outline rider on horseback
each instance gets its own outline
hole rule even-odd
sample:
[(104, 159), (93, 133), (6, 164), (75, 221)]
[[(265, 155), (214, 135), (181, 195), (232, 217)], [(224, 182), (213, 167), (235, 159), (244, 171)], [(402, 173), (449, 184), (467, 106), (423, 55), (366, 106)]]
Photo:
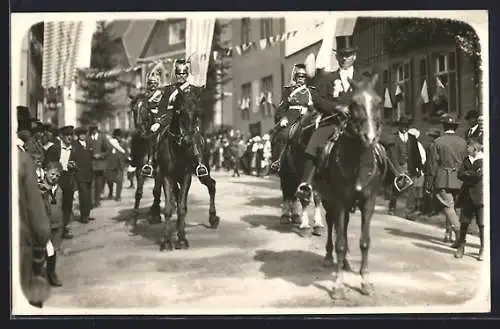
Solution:
[[(310, 194), (312, 190), (312, 184), (318, 164), (318, 158), (323, 154), (329, 141), (329, 150), (334, 143), (342, 133), (342, 128), (348, 120), (349, 114), (349, 105), (353, 90), (350, 82), (356, 75), (354, 71), (354, 65), (356, 58), (357, 47), (352, 47), (352, 36), (337, 37), (336, 59), (339, 65), (339, 69), (324, 76), (319, 83), (318, 89), (312, 90), (312, 96), (315, 109), (325, 116), (330, 116), (333, 114), (338, 114), (339, 121), (330, 123), (326, 122), (315, 130), (309, 141), (305, 152), (306, 158), (303, 175), (302, 182), (298, 187), (297, 193), (305, 195)], [(378, 143), (379, 157), (387, 157), (382, 146)], [(402, 186), (400, 190), (406, 189), (408, 184), (413, 184), (403, 179), (396, 181), (407, 186)]]
[[(313, 107), (313, 102), (311, 92), (315, 87), (306, 85), (307, 76), (305, 64), (295, 64), (293, 67), (291, 77), (291, 85), (285, 87), (282, 94), (283, 96), (276, 115), (278, 121), (281, 128), (289, 127), (292, 124), (309, 113), (312, 113)], [(271, 169), (276, 172), (279, 171), (281, 161), (286, 147), (284, 147), (280, 154), (279, 158), (271, 164)]]

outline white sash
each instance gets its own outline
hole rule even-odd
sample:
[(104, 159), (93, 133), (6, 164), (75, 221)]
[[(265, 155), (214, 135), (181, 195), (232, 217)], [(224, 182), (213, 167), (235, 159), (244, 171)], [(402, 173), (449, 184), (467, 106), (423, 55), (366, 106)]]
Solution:
[(181, 89), (183, 91), (190, 85), (188, 81), (187, 81), (180, 86), (180, 87), (175, 89), (169, 97), (169, 104), (171, 104), (175, 99), (178, 94), (178, 89)]
[(162, 92), (160, 90), (156, 90), (153, 94), (148, 100), (149, 102), (153, 102), (157, 103), (161, 100), (162, 96)]
[(313, 105), (312, 102), (312, 97), (310, 92), (306, 85), (303, 85), (295, 89), (290, 93), (289, 98), (293, 97), (294, 95), (300, 91), (305, 90), (308, 92), (308, 96), (309, 100), (308, 101), (308, 105)]
[(123, 154), (127, 153), (126, 152), (119, 144), (119, 143), (116, 139), (108, 137), (109, 144), (115, 148), (113, 149), (115, 149)]

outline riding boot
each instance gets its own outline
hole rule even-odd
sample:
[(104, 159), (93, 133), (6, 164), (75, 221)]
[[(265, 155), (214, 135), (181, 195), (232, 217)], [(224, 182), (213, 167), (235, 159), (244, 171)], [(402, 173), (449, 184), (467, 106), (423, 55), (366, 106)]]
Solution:
[(479, 227), (480, 246), (480, 247), (477, 260), (479, 261), (483, 261), (484, 259), (484, 227), (485, 226), (481, 225)]
[(280, 153), (278, 159), (273, 162), (270, 166), (271, 171), (275, 173), (277, 173), (280, 171), (281, 163), (282, 159), (283, 159), (286, 147), (286, 145)]
[(316, 170), (315, 158), (309, 155), (306, 158), (306, 163), (305, 161), (302, 183), (298, 186), (297, 193), (303, 195), (307, 198), (309, 198), (312, 190), (312, 185), (314, 177)]
[(47, 276), (48, 280), (51, 285), (51, 286), (58, 287), (62, 286), (62, 282), (59, 279), (57, 275), (55, 270), (56, 268), (56, 254), (54, 254), (54, 255), (47, 258)]
[(468, 224), (464, 223), (462, 223), (460, 229), (460, 233), (457, 239), (458, 244), (457, 249), (455, 253), (455, 258), (463, 258), (465, 248), (467, 231), (468, 229)]

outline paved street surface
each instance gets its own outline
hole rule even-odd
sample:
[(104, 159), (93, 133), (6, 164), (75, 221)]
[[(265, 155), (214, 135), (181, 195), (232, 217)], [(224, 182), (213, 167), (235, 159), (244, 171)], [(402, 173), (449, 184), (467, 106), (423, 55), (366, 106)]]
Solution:
[[(164, 224), (150, 226), (144, 220), (140, 222), (138, 235), (131, 236), (125, 224), (133, 206), (133, 190), (125, 189), (121, 202), (107, 201), (92, 213), (96, 220), (88, 224), (72, 223), (75, 239), (63, 241), (64, 254), (58, 262), (58, 273), (65, 286), (54, 289), (45, 309), (54, 307), (89, 308), (168, 308), (172, 313), (177, 309), (204, 308), (208, 313), (230, 308), (307, 308), (340, 307), (366, 306), (451, 305), (463, 303), (473, 298), (480, 284), (481, 268), (488, 263), (475, 260), (479, 241), (470, 235), (465, 257), (457, 261), (453, 256), (453, 250), (441, 242), (443, 233), (440, 229), (386, 215), (383, 208), (378, 209), (371, 226), (372, 244), (369, 267), (375, 287), (374, 296), (364, 296), (359, 293), (360, 280), (357, 274), (346, 274), (346, 300), (332, 300), (329, 295), (333, 282), (332, 270), (322, 267), (326, 237), (301, 237), (292, 228), (281, 226), (279, 222), (280, 191), (276, 179), (249, 177), (233, 178), (227, 173), (214, 173), (217, 182), (217, 205), (222, 225), (216, 230), (205, 228), (208, 217), (208, 192), (194, 179), (189, 199), (187, 236), (191, 249), (171, 252), (160, 252), (158, 242), (162, 235)], [(359, 211), (351, 219), (349, 237), (351, 264), (357, 272), (360, 264), (359, 238), (360, 234)], [(147, 182), (142, 206), (143, 219), (152, 203), (151, 182)]]

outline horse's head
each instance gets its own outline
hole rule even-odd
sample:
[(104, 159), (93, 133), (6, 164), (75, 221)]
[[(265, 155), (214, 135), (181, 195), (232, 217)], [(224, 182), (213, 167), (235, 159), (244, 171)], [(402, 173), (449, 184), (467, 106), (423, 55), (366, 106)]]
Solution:
[(352, 134), (358, 136), (366, 147), (378, 142), (381, 131), (381, 99), (374, 88), (378, 78), (378, 75), (374, 75), (371, 79), (359, 82), (349, 80), (353, 89), (353, 94), (349, 105), (349, 112), (351, 117), (348, 124), (348, 128)]
[(195, 96), (190, 93), (186, 93), (179, 90), (179, 91), (173, 103), (173, 113), (170, 125), (170, 132), (178, 137), (179, 137), (179, 143), (192, 143), (192, 138), (198, 126), (197, 123), (197, 113), (199, 105)]

